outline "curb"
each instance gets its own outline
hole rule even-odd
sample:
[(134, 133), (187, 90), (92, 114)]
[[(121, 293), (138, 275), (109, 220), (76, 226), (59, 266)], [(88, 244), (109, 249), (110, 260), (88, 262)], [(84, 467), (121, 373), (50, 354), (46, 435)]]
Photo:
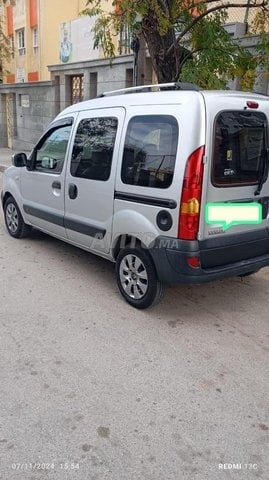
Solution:
[(0, 164), (0, 172), (4, 172), (6, 168), (7, 170), (8, 166), (9, 165), (6, 165)]

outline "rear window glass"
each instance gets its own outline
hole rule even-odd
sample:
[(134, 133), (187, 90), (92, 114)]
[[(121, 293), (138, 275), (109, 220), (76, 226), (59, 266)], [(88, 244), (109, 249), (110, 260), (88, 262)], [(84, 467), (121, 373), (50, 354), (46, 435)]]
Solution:
[(129, 122), (126, 135), (123, 158), (121, 176), (123, 183), (133, 185), (155, 188), (166, 188), (170, 186), (173, 178), (178, 138), (178, 125), (177, 121), (173, 116), (165, 115), (145, 115), (133, 117)]
[(262, 168), (262, 161), (265, 150), (266, 118), (264, 114), (259, 112), (239, 111), (226, 111), (219, 114), (215, 121), (213, 163), (212, 181), (215, 186), (230, 186), (246, 184), (254, 184), (258, 182), (260, 169)]

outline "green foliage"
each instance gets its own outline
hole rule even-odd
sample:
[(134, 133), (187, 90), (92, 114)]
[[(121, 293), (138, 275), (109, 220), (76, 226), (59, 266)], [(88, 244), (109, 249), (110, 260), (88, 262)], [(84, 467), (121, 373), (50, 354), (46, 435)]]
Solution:
[[(234, 2), (225, 1), (201, 0), (114, 0), (111, 8), (111, 1), (107, 0), (108, 10), (103, 9), (101, 0), (87, 0), (87, 8), (81, 13), (97, 17), (94, 29), (95, 47), (102, 47), (105, 55), (111, 58), (117, 53), (116, 48), (115, 36), (120, 32), (124, 25), (128, 25), (134, 38), (141, 35), (145, 38), (149, 51), (153, 67), (160, 82), (179, 80), (193, 82), (204, 88), (227, 88), (228, 81), (239, 75), (241, 79), (241, 89), (252, 89), (255, 78), (255, 70), (260, 67), (269, 69), (269, 37), (266, 33), (269, 29), (269, 13), (264, 7), (269, 4), (269, 0), (242, 0), (241, 4), (255, 9), (257, 14), (251, 28), (250, 34), (260, 34), (255, 56), (251, 55), (249, 51), (234, 41), (222, 26), (227, 21), (229, 5)], [(256, 8), (257, 3), (260, 7)]]
[[(180, 79), (184, 81), (190, 81), (197, 84), (202, 88), (207, 89), (226, 89), (228, 81), (238, 75), (245, 80), (244, 87), (251, 90), (254, 79), (249, 76), (249, 71), (255, 69), (255, 60), (249, 51), (233, 41), (229, 34), (221, 25), (227, 20), (227, 11), (218, 11), (215, 15), (208, 18), (202, 18), (193, 28), (191, 37), (187, 46), (191, 52), (189, 60), (183, 65), (181, 70)], [(245, 76), (248, 71), (247, 82)]]

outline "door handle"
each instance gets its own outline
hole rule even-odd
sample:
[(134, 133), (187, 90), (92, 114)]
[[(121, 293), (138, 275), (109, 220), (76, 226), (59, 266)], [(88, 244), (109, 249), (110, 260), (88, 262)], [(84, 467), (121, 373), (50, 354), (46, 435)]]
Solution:
[(69, 187), (68, 192), (70, 199), (74, 199), (76, 198), (78, 194), (78, 190), (76, 185), (72, 183), (68, 185), (70, 186)]
[(60, 191), (61, 187), (61, 183), (58, 181), (53, 181), (52, 186), (53, 189), (59, 189)]

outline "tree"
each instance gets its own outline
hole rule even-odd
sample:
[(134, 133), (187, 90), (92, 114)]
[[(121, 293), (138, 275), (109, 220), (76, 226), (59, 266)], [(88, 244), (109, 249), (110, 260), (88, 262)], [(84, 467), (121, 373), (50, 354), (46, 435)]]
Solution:
[(0, 83), (2, 83), (3, 70), (3, 66), (4, 62), (10, 58), (10, 53), (11, 55), (9, 41), (7, 37), (4, 32), (3, 23), (3, 18), (0, 14)]
[[(133, 38), (144, 38), (148, 48), (153, 68), (160, 83), (175, 81), (191, 81), (205, 88), (225, 88), (227, 81), (239, 73), (242, 77), (243, 87), (249, 88), (254, 81), (254, 72), (258, 65), (265, 65), (269, 50), (269, 40), (267, 35), (269, 23), (269, 0), (218, 1), (214, 0), (113, 0), (111, 11), (102, 10), (102, 0), (87, 0), (87, 8), (81, 13), (97, 17), (94, 29), (95, 47), (102, 47), (106, 57), (114, 58), (115, 52), (115, 44), (113, 40), (113, 33), (118, 34), (124, 26), (128, 25), (132, 33)], [(254, 56), (238, 42), (234, 41), (222, 26), (227, 19), (229, 8), (239, 8), (246, 7), (257, 12), (253, 33), (262, 33)]]

